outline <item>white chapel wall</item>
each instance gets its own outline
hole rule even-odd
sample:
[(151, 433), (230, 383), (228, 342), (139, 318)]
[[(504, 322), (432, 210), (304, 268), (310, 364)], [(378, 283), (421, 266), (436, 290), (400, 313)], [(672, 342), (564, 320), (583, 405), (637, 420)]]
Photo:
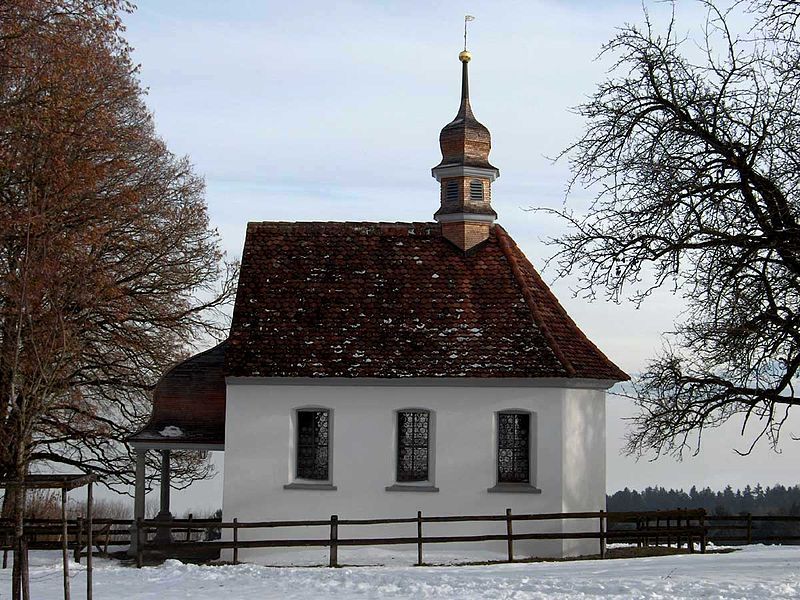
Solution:
[[(232, 384), (228, 386), (223, 511), (225, 520), (255, 521), (293, 519), (326, 519), (336, 513), (340, 518), (413, 517), (419, 509), (426, 515), (501, 514), (509, 507), (516, 513), (560, 512), (582, 504), (578, 497), (585, 494), (587, 509), (605, 498), (604, 431), (590, 433), (599, 423), (604, 392), (535, 387), (388, 386)], [(535, 483), (541, 494), (487, 493), (496, 482), (496, 412), (510, 409), (526, 410), (536, 413), (536, 456)], [(332, 410), (332, 482), (337, 491), (287, 490), (283, 486), (293, 481), (293, 411), (303, 407), (323, 407)], [(395, 483), (395, 461), (396, 409), (421, 408), (433, 411), (435, 426), (432, 437), (433, 481), (439, 492), (388, 492), (385, 488)], [(415, 525), (341, 527), (340, 538), (416, 535)], [(426, 533), (437, 535), (505, 532), (504, 522), (473, 524), (426, 524)], [(295, 529), (242, 531), (241, 539), (327, 537), (327, 529)], [(516, 542), (517, 555), (562, 555), (561, 541)], [(518, 532), (559, 531), (559, 522), (514, 524)], [(267, 562), (270, 550), (242, 551), (242, 560)], [(504, 542), (469, 545), (504, 553)], [(348, 550), (339, 549), (343, 563)], [(592, 407), (584, 409), (580, 404), (586, 400)], [(321, 563), (327, 550), (319, 549)], [(581, 441), (572, 446), (567, 438)], [(453, 546), (437, 546), (444, 551)]]
[[(565, 394), (562, 417), (563, 445), (563, 489), (562, 512), (591, 512), (606, 509), (606, 461), (605, 390), (567, 389)], [(564, 555), (573, 556), (598, 553), (600, 543), (596, 540), (564, 540)], [(599, 523), (586, 520), (565, 521), (564, 531), (599, 531)]]

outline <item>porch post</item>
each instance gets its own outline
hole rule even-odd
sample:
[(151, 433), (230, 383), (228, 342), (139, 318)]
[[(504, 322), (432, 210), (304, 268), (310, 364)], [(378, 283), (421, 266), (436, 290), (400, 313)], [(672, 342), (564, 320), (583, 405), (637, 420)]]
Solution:
[(134, 511), (133, 520), (130, 528), (131, 536), (130, 546), (128, 552), (128, 556), (136, 556), (138, 541), (138, 534), (136, 526), (137, 519), (144, 518), (145, 512), (145, 466), (146, 450), (141, 448), (135, 448), (136, 461), (135, 474), (135, 484)]
[(159, 519), (163, 516), (171, 517), (170, 510), (170, 450), (161, 450), (161, 466), (160, 489), (160, 506)]
[[(161, 455), (160, 492), (160, 510), (157, 516), (158, 521), (170, 521), (173, 517), (170, 512), (170, 449), (160, 450)], [(156, 541), (161, 542), (172, 542), (173, 540), (171, 529), (167, 527), (157, 528)]]

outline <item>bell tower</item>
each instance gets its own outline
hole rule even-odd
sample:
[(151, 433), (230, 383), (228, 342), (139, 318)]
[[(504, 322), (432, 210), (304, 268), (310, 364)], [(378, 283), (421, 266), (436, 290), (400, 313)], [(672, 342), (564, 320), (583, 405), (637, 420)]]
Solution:
[(460, 249), (466, 251), (487, 239), (497, 215), (491, 206), (491, 184), (499, 175), (499, 170), (489, 163), (488, 158), (491, 146), (490, 131), (476, 120), (471, 108), (469, 97), (468, 64), (472, 54), (465, 48), (459, 55), (462, 66), (461, 102), (456, 118), (442, 129), (439, 137), (442, 159), (440, 163), (432, 169), (432, 175), (440, 184), (440, 207), (433, 217), (442, 225), (442, 235)]

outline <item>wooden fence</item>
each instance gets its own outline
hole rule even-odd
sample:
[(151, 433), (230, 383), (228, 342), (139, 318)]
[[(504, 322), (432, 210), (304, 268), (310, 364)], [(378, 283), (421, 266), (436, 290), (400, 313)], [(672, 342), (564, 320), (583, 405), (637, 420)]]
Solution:
[[(703, 510), (689, 510), (630, 512), (593, 512), (537, 514), (513, 514), (508, 508), (503, 515), (451, 516), (425, 516), (419, 511), (415, 517), (384, 519), (341, 519), (336, 515), (320, 520), (241, 522), (237, 519), (228, 522), (212, 519), (176, 519), (171, 521), (141, 520), (135, 529), (131, 527), (135, 522), (123, 519), (94, 519), (92, 528), (94, 552), (107, 554), (110, 546), (129, 546), (132, 530), (139, 533), (137, 564), (141, 566), (149, 552), (164, 555), (183, 555), (194, 550), (204, 552), (231, 549), (233, 562), (239, 562), (240, 549), (283, 547), (328, 547), (330, 566), (338, 566), (338, 548), (346, 546), (374, 546), (405, 545), (416, 546), (418, 564), (422, 564), (425, 545), (492, 541), (505, 542), (508, 562), (515, 560), (514, 542), (525, 540), (597, 539), (598, 556), (605, 558), (607, 543), (628, 543), (639, 547), (672, 546), (694, 551), (696, 544), (703, 553), (708, 542), (719, 544), (772, 543), (800, 543), (800, 516), (764, 516), (752, 515), (726, 516), (706, 515)], [(58, 519), (29, 519), (24, 523), (29, 549), (56, 549), (61, 547), (63, 524)], [(469, 535), (430, 535), (425, 532), (427, 523), (475, 523), (497, 522), (497, 532)], [(309, 539), (241, 539), (240, 531), (289, 528), (322, 528), (325, 534)], [(87, 554), (88, 533), (85, 519), (67, 520), (68, 546), (77, 562)], [(343, 529), (369, 525), (406, 525), (410, 535), (382, 538), (358, 537), (343, 534)], [(567, 520), (585, 523), (584, 531), (520, 532), (525, 522), (562, 521)], [(7, 551), (11, 549), (13, 529), (8, 521), (0, 521), (0, 548), (4, 551), (3, 568), (7, 567)], [(159, 542), (156, 533), (160, 530), (170, 532), (171, 542)], [(225, 540), (217, 539), (224, 530), (231, 532)]]
[[(25, 519), (24, 526), (26, 544), (29, 550), (38, 550), (61, 549), (63, 535), (66, 530), (68, 548), (73, 554), (73, 559), (78, 563), (88, 552), (88, 529), (85, 518), (67, 520), (66, 529), (60, 519)], [(107, 554), (109, 545), (128, 545), (130, 541), (130, 532), (131, 520), (104, 519), (93, 519), (92, 528), (92, 543), (98, 553)], [(13, 547), (13, 526), (7, 520), (0, 520), (0, 547), (3, 551), (3, 568), (7, 567), (8, 553)]]
[[(800, 515), (755, 515), (749, 514), (734, 516), (707, 516), (709, 536), (716, 544), (787, 543), (800, 543)], [(784, 524), (777, 528), (776, 524)]]
[[(748, 513), (740, 515), (706, 515), (704, 519), (707, 541), (719, 545), (730, 545), (760, 543), (770, 543), (793, 544), (800, 543), (800, 515), (753, 515)], [(643, 518), (630, 519), (620, 523), (615, 529), (619, 531), (628, 531), (629, 535), (618, 540), (639, 545), (664, 545), (665, 536), (657, 534), (672, 525), (668, 511), (657, 511), (650, 514), (649, 523)], [(666, 543), (670, 544), (670, 536), (666, 536)]]
[[(691, 552), (698, 543), (701, 552), (705, 552), (706, 542), (705, 512), (701, 510), (689, 510), (629, 513), (585, 512), (538, 514), (513, 514), (510, 508), (503, 515), (441, 516), (425, 516), (419, 511), (415, 518), (341, 519), (336, 514), (325, 520), (242, 522), (235, 519), (229, 522), (215, 522), (214, 526), (231, 532), (230, 539), (204, 542), (157, 542), (152, 535), (159, 530), (174, 530), (179, 524), (172, 521), (138, 520), (136, 530), (139, 536), (137, 547), (137, 566), (142, 566), (146, 553), (157, 552), (167, 555), (178, 549), (232, 550), (233, 563), (238, 563), (240, 549), (271, 548), (327, 547), (329, 551), (329, 567), (339, 566), (338, 548), (348, 546), (415, 545), (417, 550), (417, 565), (423, 565), (424, 545), (497, 541), (506, 543), (508, 563), (515, 561), (514, 542), (525, 540), (564, 540), (593, 539), (598, 541), (598, 553), (601, 559), (606, 557), (606, 544), (610, 541), (627, 541), (632, 538), (639, 539), (641, 545), (650, 545), (651, 540), (673, 540), (678, 544), (684, 543)], [(501, 527), (497, 533), (445, 536), (424, 535), (424, 525), (434, 523), (457, 523), (497, 522)], [(240, 539), (240, 531), (258, 529), (301, 528), (325, 528), (327, 536), (304, 539)], [(413, 525), (415, 535), (377, 538), (345, 537), (339, 534), (342, 527), (376, 525), (396, 525), (400, 524)], [(522, 533), (515, 532), (515, 524), (538, 521), (566, 521), (589, 522), (585, 531), (569, 531)], [(630, 523), (638, 524), (636, 529), (617, 529), (608, 525)], [(652, 525), (655, 520), (663, 521), (663, 525)]]
[[(50, 550), (62, 548), (62, 539), (65, 531), (67, 535), (67, 547), (73, 555), (73, 560), (79, 563), (87, 555), (89, 539), (87, 521), (81, 518), (67, 520), (66, 529), (60, 519), (25, 519), (24, 526), (26, 543), (29, 550)], [(110, 546), (129, 546), (131, 541), (131, 527), (135, 521), (128, 519), (102, 519), (94, 518), (92, 522), (92, 538), (93, 552), (102, 555), (108, 555)], [(218, 521), (212, 520), (195, 520), (191, 516), (187, 519), (175, 520), (172, 528), (173, 534), (178, 534), (181, 541), (196, 541), (213, 537), (209, 532)], [(14, 528), (9, 520), (0, 520), (0, 548), (3, 552), (2, 568), (8, 568), (8, 553), (13, 549), (13, 536)]]

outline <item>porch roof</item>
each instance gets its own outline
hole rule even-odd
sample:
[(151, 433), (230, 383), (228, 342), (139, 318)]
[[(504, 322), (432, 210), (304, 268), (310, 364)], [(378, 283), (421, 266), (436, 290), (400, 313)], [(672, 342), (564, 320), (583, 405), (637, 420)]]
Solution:
[(189, 358), (173, 367), (159, 381), (153, 394), (153, 410), (150, 420), (144, 428), (128, 440), (135, 446), (145, 446), (183, 448), (211, 448), (224, 446), (226, 389), (224, 371), (226, 341), (212, 348)]
[(71, 474), (28, 474), (22, 481), (15, 479), (0, 479), (0, 489), (7, 489), (21, 484), (28, 489), (61, 489), (70, 490), (85, 486), (97, 479), (96, 475), (92, 473), (73, 473)]

